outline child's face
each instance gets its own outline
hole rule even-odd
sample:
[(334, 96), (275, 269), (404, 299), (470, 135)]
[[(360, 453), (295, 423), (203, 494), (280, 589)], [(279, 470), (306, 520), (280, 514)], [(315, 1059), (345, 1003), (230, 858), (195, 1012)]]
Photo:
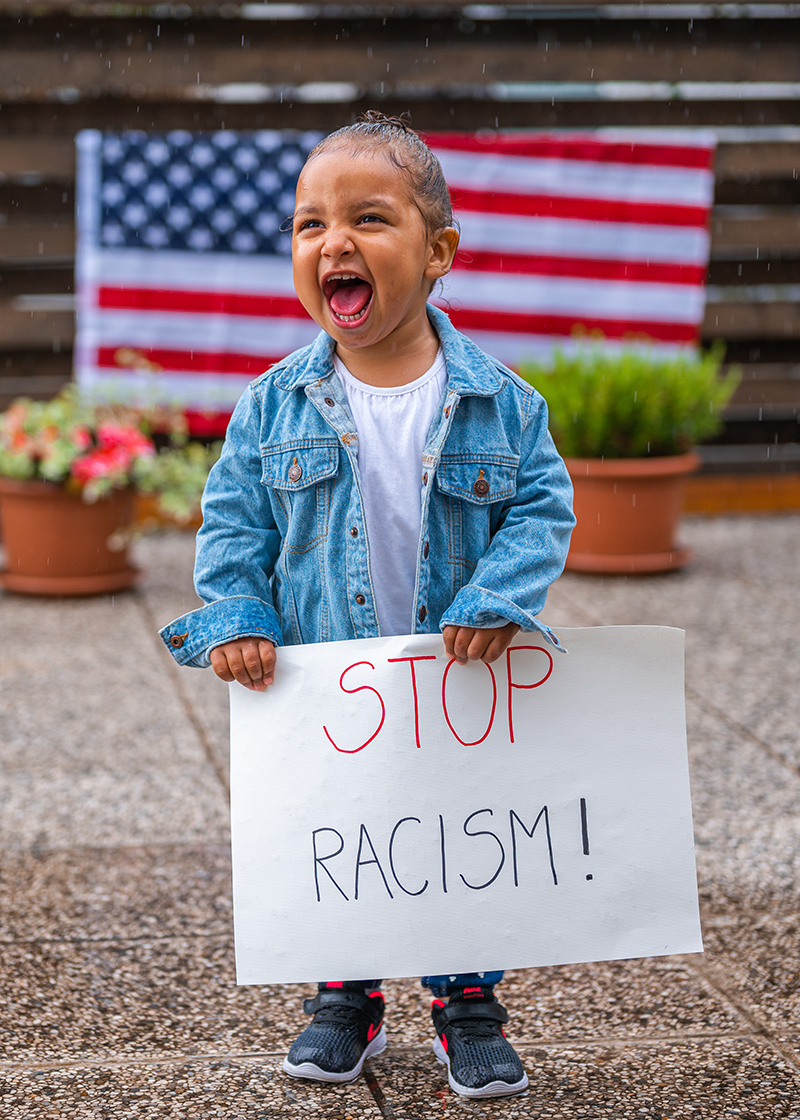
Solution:
[(322, 152), (305, 166), (298, 182), (292, 240), (294, 284), (302, 304), (317, 324), (347, 349), (360, 349), (385, 343), (403, 345), (414, 342), (415, 331), (430, 332), (425, 307), (433, 282), (448, 272), (459, 240), (454, 229), (431, 235), (411, 195), (411, 185), (407, 173), (396, 167), (381, 150), (363, 154), (340, 148)]

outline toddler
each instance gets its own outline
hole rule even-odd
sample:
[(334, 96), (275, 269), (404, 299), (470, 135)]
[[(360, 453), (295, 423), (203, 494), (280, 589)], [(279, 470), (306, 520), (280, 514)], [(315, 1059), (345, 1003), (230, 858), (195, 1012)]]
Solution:
[[(537, 619), (549, 586), (562, 570), (573, 522), (570, 479), (549, 435), (545, 403), (531, 387), (453, 328), (446, 314), (427, 303), (435, 284), (451, 269), (459, 238), (442, 169), (428, 146), (404, 122), (374, 113), (324, 138), (310, 154), (299, 179), (292, 228), (293, 275), (298, 297), (321, 331), (315, 342), (284, 359), (250, 385), (234, 410), (221, 458), (208, 479), (197, 546), (195, 585), (205, 606), (178, 619), (160, 631), (178, 663), (211, 667), (222, 680), (263, 691), (280, 671), (278, 646), (291, 644), (441, 631), (447, 655), (459, 662), (497, 660), (519, 629), (539, 631), (556, 647), (559, 639)], [(501, 971), (422, 978), (433, 994), (434, 1051), (456, 1092), (468, 1098), (521, 1093), (529, 1083), (520, 1059), (501, 1030), (509, 1015), (493, 995)], [(386, 1047), (380, 979), (357, 982), (325, 982), (303, 1008), (313, 1019), (292, 1046), (283, 1066), (288, 1075), (333, 1083), (355, 1080), (366, 1059)]]

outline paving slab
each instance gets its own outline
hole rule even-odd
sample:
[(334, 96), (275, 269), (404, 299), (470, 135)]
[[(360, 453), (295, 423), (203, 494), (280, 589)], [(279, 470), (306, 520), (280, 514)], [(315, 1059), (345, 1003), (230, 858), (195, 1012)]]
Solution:
[(84, 600), (45, 600), (5, 595), (0, 600), (3, 640), (0, 649), (0, 710), (2, 714), (2, 760), (0, 764), (0, 845), (4, 848), (185, 841), (225, 840), (228, 830), (226, 797), (203, 746), (169, 680), (157, 664), (155, 642), (132, 595)]
[(380, 1120), (382, 1115), (364, 1081), (348, 1086), (320, 1086), (311, 1082), (289, 1081), (281, 1071), (279, 1060), (273, 1057), (234, 1058), (205, 1061), (182, 1061), (113, 1065), (94, 1064), (55, 1069), (9, 1071), (0, 1069), (0, 1095), (6, 1115), (14, 1120), (38, 1120), (68, 1117), (72, 1120), (245, 1120), (291, 1120), (310, 1116), (338, 1120)]
[(352, 1086), (330, 1087), (286, 1079), (279, 1062), (306, 1019), (300, 1007), (311, 986), (236, 987), (232, 940), (226, 778), (228, 751), (228, 691), (209, 671), (179, 670), (156, 638), (157, 627), (198, 604), (191, 585), (193, 542), (189, 534), (164, 533), (136, 542), (145, 578), (136, 593), (71, 603), (0, 596), (0, 1111), (11, 1118), (142, 1118), (360, 1117), (415, 1120), (451, 1113), (488, 1117), (677, 1118), (800, 1118), (800, 668), (795, 639), (800, 621), (797, 575), (800, 517), (687, 520), (683, 536), (696, 550), (689, 569), (662, 577), (602, 578), (567, 574), (552, 588), (544, 618), (556, 627), (616, 623), (678, 625), (687, 629), (688, 733), (705, 954), (514, 971), (498, 993), (511, 1012), (510, 1033), (531, 1075), (531, 1091), (513, 1100), (482, 1103), (456, 1098), (431, 1053), (430, 997), (414, 978), (386, 982), (389, 1047)]
[(157, 631), (173, 619), (202, 605), (193, 588), (194, 540), (192, 533), (178, 532), (164, 532), (140, 541), (137, 547), (137, 559), (145, 570), (145, 576), (136, 595), (149, 631), (159, 647), (156, 660), (190, 715), (220, 775), (225, 779), (229, 769), (229, 716), (228, 687), (208, 669), (178, 668), (157, 636)]
[(0, 859), (0, 942), (107, 940), (184, 935), (230, 936), (232, 924), (230, 845), (169, 845), (146, 847), (5, 850)]
[[(664, 957), (508, 971), (496, 994), (511, 1016), (506, 1031), (515, 1046), (555, 1041), (646, 1037), (743, 1031), (750, 1026), (723, 998), (693, 972), (685, 958)], [(389, 1038), (407, 1045), (418, 1045), (432, 1039), (431, 996), (416, 980), (388, 980), (385, 984)]]
[(516, 1120), (608, 1118), (612, 1120), (727, 1120), (732, 1117), (795, 1120), (800, 1116), (800, 1074), (780, 1053), (754, 1039), (711, 1039), (655, 1045), (634, 1043), (612, 1046), (525, 1048), (520, 1051), (531, 1083), (525, 1096), (492, 1101), (463, 1101), (449, 1090), (444, 1067), (437, 1064), (431, 1051), (387, 1051), (370, 1062), (394, 1120), (425, 1120), (450, 1115)]
[(194, 936), (187, 938), (65, 942), (45, 941), (6, 944), (3, 948), (2, 982), (0, 1009), (4, 1026), (0, 1038), (0, 1060), (27, 1064), (93, 1058), (165, 1057), (261, 1051), (284, 1052), (306, 1021), (301, 1012), (301, 998), (313, 990), (303, 986), (236, 987), (232, 938)]

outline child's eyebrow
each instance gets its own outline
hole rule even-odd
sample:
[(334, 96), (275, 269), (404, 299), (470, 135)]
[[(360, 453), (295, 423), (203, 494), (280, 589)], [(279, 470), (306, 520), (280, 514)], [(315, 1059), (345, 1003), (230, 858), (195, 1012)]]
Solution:
[[(353, 207), (354, 210), (359, 211), (374, 209), (382, 209), (396, 214), (396, 207), (386, 198), (377, 197), (372, 199), (367, 199), (356, 202)], [(309, 214), (317, 213), (319, 208), (313, 204), (306, 204), (298, 207), (294, 212), (293, 218)]]

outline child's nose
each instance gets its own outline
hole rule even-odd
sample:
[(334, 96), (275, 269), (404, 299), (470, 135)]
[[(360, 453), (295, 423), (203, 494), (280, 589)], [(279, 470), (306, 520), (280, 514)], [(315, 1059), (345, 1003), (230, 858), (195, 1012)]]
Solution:
[(353, 252), (354, 246), (347, 230), (341, 227), (330, 226), (326, 232), (322, 252), (326, 257), (336, 259), (347, 255)]

